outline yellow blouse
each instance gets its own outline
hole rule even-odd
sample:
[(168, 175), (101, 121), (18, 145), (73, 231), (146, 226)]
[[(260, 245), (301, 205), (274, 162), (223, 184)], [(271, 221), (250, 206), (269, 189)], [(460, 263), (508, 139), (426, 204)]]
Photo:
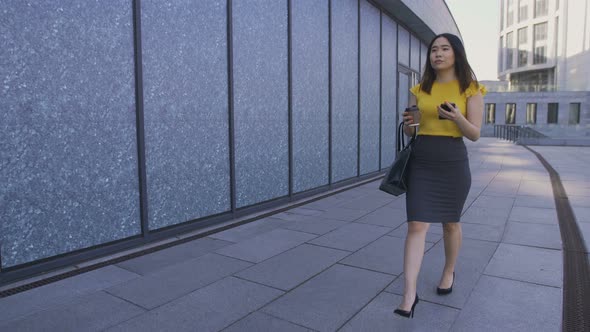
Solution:
[[(477, 94), (478, 90), (474, 81), (464, 93), (460, 93), (460, 87), (457, 79), (449, 82), (441, 83), (434, 82), (430, 94), (420, 90), (420, 84), (411, 88), (410, 92), (416, 96), (417, 101), (417, 105), (421, 112), (421, 117), (418, 135), (447, 136), (458, 137), (462, 137), (463, 135), (458, 126), (453, 122), (449, 120), (439, 120), (437, 106), (446, 101), (451, 103), (455, 103), (463, 115), (466, 116), (467, 103), (467, 99)], [(479, 90), (484, 96), (488, 90), (481, 84), (479, 84)]]

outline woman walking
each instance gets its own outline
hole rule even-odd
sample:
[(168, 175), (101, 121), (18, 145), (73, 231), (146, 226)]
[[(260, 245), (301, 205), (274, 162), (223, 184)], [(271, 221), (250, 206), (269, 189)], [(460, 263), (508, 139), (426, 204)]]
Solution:
[[(467, 60), (464, 47), (460, 39), (454, 35), (446, 33), (434, 37), (428, 48), (429, 61), (426, 62), (424, 76), (419, 84), (411, 88), (410, 105), (417, 105), (420, 113), (418, 138), (415, 143), (408, 172), (408, 190), (406, 194), (406, 205), (408, 220), (408, 230), (405, 244), (404, 261), (404, 275), (405, 281), (403, 301), (394, 312), (405, 317), (413, 317), (415, 307), (419, 300), (417, 286), (418, 276), (424, 254), (426, 234), (431, 223), (442, 223), (445, 254), (445, 265), (437, 289), (438, 295), (445, 295), (452, 292), (455, 276), (455, 267), (462, 240), (460, 218), (471, 184), (471, 179), (467, 151), (463, 141), (463, 136), (474, 142), (479, 139), (483, 112), (483, 96), (486, 92), (485, 87), (479, 84)], [(404, 112), (404, 133), (409, 136), (414, 134), (418, 120), (414, 118), (415, 112)]]

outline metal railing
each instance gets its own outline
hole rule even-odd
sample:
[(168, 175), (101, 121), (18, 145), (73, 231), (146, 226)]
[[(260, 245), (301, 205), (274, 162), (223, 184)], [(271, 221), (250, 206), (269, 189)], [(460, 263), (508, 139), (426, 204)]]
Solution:
[(521, 125), (494, 125), (494, 135), (495, 137), (514, 142), (518, 142), (519, 138), (543, 138), (547, 136), (529, 127)]

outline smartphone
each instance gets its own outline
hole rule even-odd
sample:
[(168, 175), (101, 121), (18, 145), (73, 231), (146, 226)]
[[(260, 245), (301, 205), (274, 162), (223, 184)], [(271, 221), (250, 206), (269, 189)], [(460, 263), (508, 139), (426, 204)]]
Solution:
[[(445, 103), (443, 103), (439, 106), (443, 109), (448, 112), (452, 111), (451, 110)], [(442, 120), (449, 120), (445, 118), (444, 118), (440, 116), (439, 115), (439, 119)], [(449, 103), (454, 107), (456, 107), (456, 104), (454, 103)]]

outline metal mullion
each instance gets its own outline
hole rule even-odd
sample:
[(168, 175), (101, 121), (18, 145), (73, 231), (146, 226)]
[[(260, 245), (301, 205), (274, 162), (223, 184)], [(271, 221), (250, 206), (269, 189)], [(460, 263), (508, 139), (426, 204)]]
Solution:
[(380, 82), (379, 101), (379, 116), (380, 114), (379, 121), (379, 161), (378, 170), (382, 170), (382, 127), (383, 123), (382, 114), (382, 104), (383, 82), (383, 34), (383, 14), (380, 8), (380, 37), (379, 35), (380, 51), (379, 55), (380, 57), (380, 79), (379, 84)]
[(358, 0), (357, 3), (357, 67), (357, 125), (357, 177), (361, 176), (360, 175), (360, 162), (361, 156), (360, 152), (361, 146), (361, 19), (360, 4), (360, 0)]
[(328, 159), (328, 172), (329, 178), (327, 183), (331, 185), (333, 180), (332, 167), (332, 0), (329, 0), (328, 3), (328, 63), (328, 107), (329, 105), (328, 114)]
[(227, 0), (227, 17), (226, 21), (227, 25), (227, 54), (228, 76), (228, 133), (229, 137), (228, 141), (229, 147), (230, 184), (230, 205), (232, 214), (235, 214), (236, 210), (236, 190), (235, 161), (235, 141), (234, 130), (235, 126), (234, 119), (234, 98), (233, 75), (233, 13), (232, 0)]
[(143, 80), (142, 61), (141, 26), (141, 0), (133, 0), (133, 26), (134, 48), (135, 89), (136, 111), (136, 125), (137, 145), (138, 167), (139, 193), (140, 212), (141, 234), (144, 238), (148, 237), (149, 231), (148, 210), (146, 165), (145, 146), (144, 115)]
[(288, 6), (288, 37), (287, 35), (288, 43), (288, 142), (289, 164), (288, 168), (289, 170), (289, 197), (293, 197), (293, 121), (292, 98), (292, 1), (288, 0), (287, 4)]

